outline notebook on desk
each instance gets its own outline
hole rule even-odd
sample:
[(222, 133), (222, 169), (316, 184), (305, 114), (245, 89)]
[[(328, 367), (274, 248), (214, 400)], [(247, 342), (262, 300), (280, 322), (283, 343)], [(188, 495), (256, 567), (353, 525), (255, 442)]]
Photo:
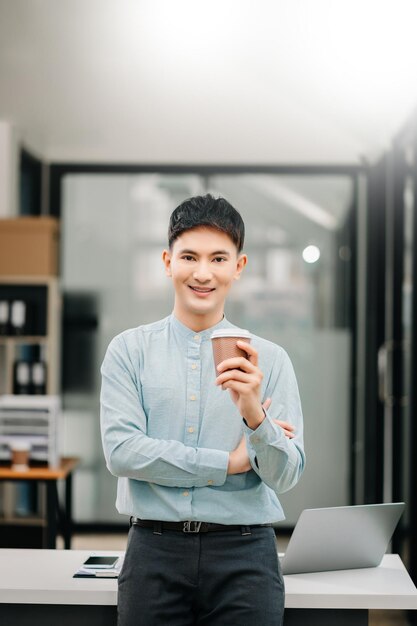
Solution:
[(405, 507), (404, 503), (381, 504), (350, 506), (315, 509), (307, 509), (302, 512), (295, 527), (285, 553), (280, 559), (283, 574), (291, 574), (372, 567), (379, 566), (397, 524)]

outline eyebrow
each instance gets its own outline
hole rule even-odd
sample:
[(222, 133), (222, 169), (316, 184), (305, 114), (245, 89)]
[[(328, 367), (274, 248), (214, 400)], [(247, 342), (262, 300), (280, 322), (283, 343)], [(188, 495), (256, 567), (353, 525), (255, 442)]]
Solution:
[[(211, 256), (221, 255), (230, 256), (230, 252), (226, 250), (220, 250), (210, 253), (210, 257)], [(184, 249), (179, 251), (179, 254), (191, 254), (198, 257), (198, 253), (190, 249)]]

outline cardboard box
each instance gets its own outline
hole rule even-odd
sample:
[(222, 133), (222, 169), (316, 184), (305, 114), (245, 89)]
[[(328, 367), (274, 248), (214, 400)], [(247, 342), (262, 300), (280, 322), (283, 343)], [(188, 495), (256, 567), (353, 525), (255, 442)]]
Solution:
[(59, 223), (58, 219), (50, 216), (32, 217), (22, 217), (8, 219), (0, 219), (0, 275), (15, 276), (53, 276), (58, 275), (58, 257)]

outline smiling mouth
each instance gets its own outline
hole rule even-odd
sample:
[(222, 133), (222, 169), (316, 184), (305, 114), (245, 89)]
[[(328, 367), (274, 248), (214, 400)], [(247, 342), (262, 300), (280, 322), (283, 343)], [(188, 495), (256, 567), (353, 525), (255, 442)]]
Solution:
[(214, 288), (208, 288), (192, 286), (189, 286), (191, 290), (192, 290), (198, 293), (210, 293), (210, 292), (214, 291)]

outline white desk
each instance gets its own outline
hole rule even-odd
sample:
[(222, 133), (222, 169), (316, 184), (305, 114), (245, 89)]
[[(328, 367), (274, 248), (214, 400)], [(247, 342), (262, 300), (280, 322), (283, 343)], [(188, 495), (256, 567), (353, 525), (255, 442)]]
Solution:
[[(84, 626), (112, 626), (116, 624), (117, 585), (116, 579), (72, 579), (74, 573), (91, 552), (87, 551), (1, 549), (0, 554), (0, 617), (9, 618), (1, 623), (15, 623), (21, 626), (38, 626), (56, 622), (61, 626)], [(306, 626), (329, 623), (341, 626), (348, 624), (368, 624), (368, 609), (404, 609), (417, 610), (417, 589), (413, 584), (398, 555), (386, 555), (378, 568), (285, 576), (286, 596), (285, 625), (302, 624)], [(124, 554), (120, 552), (100, 552), (100, 554)]]

